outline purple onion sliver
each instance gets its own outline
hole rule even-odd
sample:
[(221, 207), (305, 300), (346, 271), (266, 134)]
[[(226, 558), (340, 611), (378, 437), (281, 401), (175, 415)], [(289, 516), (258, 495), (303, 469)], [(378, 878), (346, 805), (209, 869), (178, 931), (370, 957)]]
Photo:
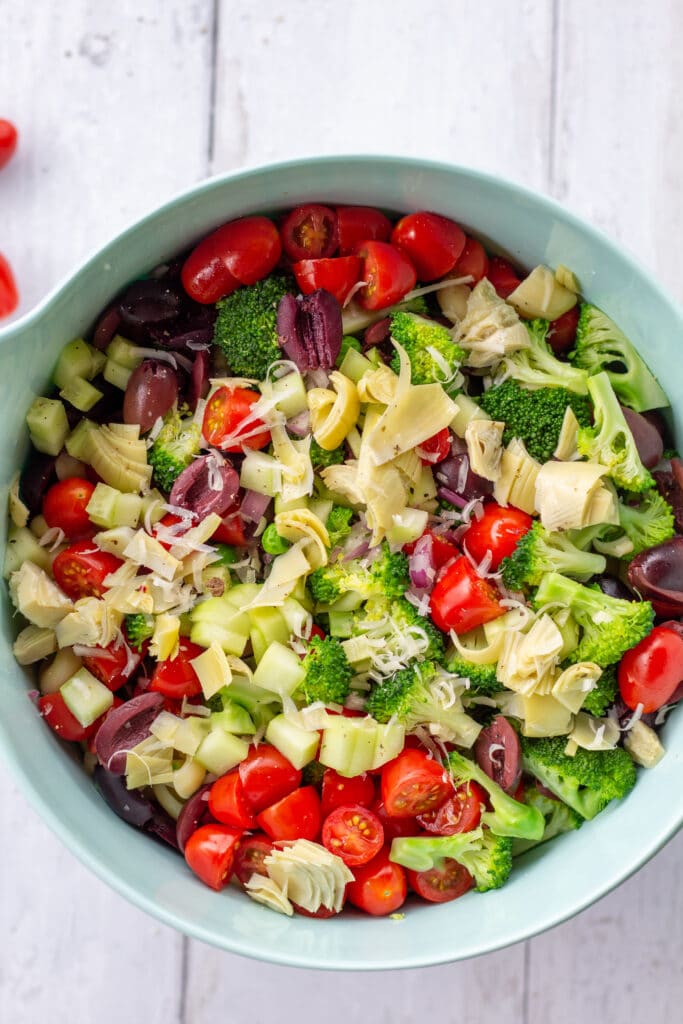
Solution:
[(409, 572), (412, 586), (418, 590), (427, 591), (434, 583), (436, 572), (433, 549), (433, 539), (428, 533), (418, 539), (413, 550), (408, 559)]
[(469, 503), (469, 501), (461, 497), (447, 487), (440, 487), (437, 491), (438, 497), (446, 501), (458, 509), (464, 509)]
[(305, 410), (287, 421), (286, 426), (289, 433), (297, 437), (306, 437), (310, 432), (311, 425), (310, 410)]
[(189, 408), (194, 413), (200, 400), (208, 395), (210, 384), (209, 378), (210, 374), (210, 363), (208, 351), (204, 350), (198, 350), (195, 355), (192, 367), (187, 395), (187, 400)]
[(240, 512), (241, 518), (247, 522), (258, 523), (265, 514), (269, 506), (272, 499), (270, 496), (261, 494), (255, 491), (247, 490), (242, 501), (240, 508)]
[(200, 825), (215, 821), (209, 810), (208, 799), (212, 784), (207, 784), (202, 787), (186, 801), (178, 817), (176, 824), (176, 835), (178, 846), (183, 851), (187, 841)]

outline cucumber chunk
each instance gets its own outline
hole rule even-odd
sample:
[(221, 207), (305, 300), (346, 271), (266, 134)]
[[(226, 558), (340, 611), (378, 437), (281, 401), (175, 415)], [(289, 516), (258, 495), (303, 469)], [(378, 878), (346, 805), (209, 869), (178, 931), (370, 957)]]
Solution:
[(268, 648), (261, 659), (254, 673), (253, 680), (254, 684), (268, 690), (291, 695), (302, 683), (306, 674), (299, 656), (290, 648), (278, 642), (274, 642)]
[(285, 715), (281, 714), (272, 719), (268, 724), (265, 735), (266, 741), (270, 743), (292, 763), (296, 769), (301, 769), (315, 758), (319, 741), (319, 735), (317, 731), (306, 730), (295, 724), (288, 721)]
[(113, 693), (83, 666), (65, 683), (60, 688), (60, 692), (68, 708), (83, 727), (87, 727), (93, 723), (113, 705)]
[(224, 774), (245, 759), (249, 749), (249, 745), (245, 740), (226, 732), (221, 728), (211, 730), (201, 743), (194, 758), (209, 771), (219, 776)]
[(30, 407), (26, 417), (26, 421), (32, 443), (37, 450), (52, 456), (57, 456), (63, 447), (69, 432), (69, 426), (65, 408), (60, 400), (37, 397)]

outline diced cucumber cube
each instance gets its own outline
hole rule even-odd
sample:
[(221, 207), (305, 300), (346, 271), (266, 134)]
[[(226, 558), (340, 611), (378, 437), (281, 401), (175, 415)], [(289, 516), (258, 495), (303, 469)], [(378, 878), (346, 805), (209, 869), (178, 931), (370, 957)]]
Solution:
[(137, 346), (120, 335), (117, 334), (112, 340), (107, 347), (106, 352), (107, 357), (111, 360), (132, 371), (139, 366), (143, 360), (143, 357), (137, 353)]
[(252, 734), (256, 731), (254, 723), (247, 710), (235, 701), (226, 701), (223, 711), (213, 713), (210, 718), (211, 728), (218, 727), (229, 733), (241, 735)]
[(17, 527), (13, 525), (9, 527), (7, 543), (5, 551), (4, 572), (5, 578), (9, 578), (11, 574), (19, 569), (24, 562), (30, 561), (42, 569), (47, 570), (50, 563), (50, 553), (47, 547), (41, 546), (29, 527)]
[(292, 372), (272, 382), (272, 394), (276, 401), (276, 407), (288, 418), (294, 417), (308, 408), (308, 401), (306, 389), (302, 376), (296, 372)]
[(397, 756), (402, 751), (405, 740), (405, 730), (402, 724), (396, 723), (378, 724), (376, 734), (376, 742), (371, 769), (377, 769)]
[(240, 483), (243, 488), (255, 491), (261, 494), (273, 497), (282, 490), (282, 467), (279, 461), (272, 456), (262, 452), (250, 451), (243, 461), (240, 477)]
[(60, 688), (60, 692), (68, 708), (83, 727), (87, 727), (94, 722), (113, 705), (113, 693), (85, 668), (81, 668), (65, 683)]
[(252, 627), (260, 631), (267, 645), (274, 642), (287, 643), (291, 635), (291, 631), (280, 610), (276, 608), (263, 607), (253, 609), (248, 612)]
[(246, 758), (250, 745), (244, 740), (219, 728), (211, 730), (201, 743), (195, 755), (196, 759), (210, 772), (220, 776), (233, 768)]
[(352, 612), (338, 611), (340, 612), (332, 611), (328, 612), (329, 630), (329, 634), (338, 638), (351, 638), (353, 634), (354, 624), (354, 617)]
[(69, 433), (69, 426), (65, 408), (60, 400), (39, 397), (34, 400), (27, 413), (26, 420), (32, 443), (37, 450), (52, 456), (57, 456), (61, 450)]
[(297, 769), (301, 769), (315, 758), (319, 742), (319, 735), (317, 731), (306, 730), (287, 720), (286, 715), (282, 714), (272, 719), (268, 725), (265, 736), (266, 740), (279, 750)]
[(101, 371), (106, 361), (105, 355), (81, 339), (77, 338), (67, 344), (60, 354), (53, 377), (55, 385), (61, 389), (65, 388), (69, 382), (75, 378), (81, 378), (89, 381)]
[(274, 500), (274, 513), (276, 515), (282, 512), (287, 512), (308, 507), (308, 499), (304, 497), (284, 501), (281, 495), (277, 494)]
[(175, 733), (173, 741), (174, 749), (189, 756), (193, 756), (210, 731), (209, 718), (202, 718), (193, 715), (182, 720)]
[(88, 381), (80, 377), (74, 377), (66, 383), (59, 393), (61, 398), (70, 404), (79, 411), (86, 412), (93, 408), (102, 397), (103, 393), (96, 388)]
[(103, 375), (104, 380), (121, 390), (125, 391), (134, 369), (128, 368), (108, 357), (104, 366)]
[(345, 355), (339, 368), (340, 372), (351, 380), (356, 383), (367, 373), (375, 369), (375, 365), (365, 356), (352, 347), (348, 347)]
[(299, 656), (290, 648), (278, 642), (273, 642), (262, 657), (254, 673), (253, 680), (254, 684), (268, 690), (291, 695), (302, 683), (306, 674)]

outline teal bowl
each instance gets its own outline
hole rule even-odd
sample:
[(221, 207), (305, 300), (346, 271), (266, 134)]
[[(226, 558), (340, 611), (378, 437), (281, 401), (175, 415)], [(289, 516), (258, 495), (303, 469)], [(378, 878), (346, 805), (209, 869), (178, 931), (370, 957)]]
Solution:
[[(523, 940), (580, 912), (636, 871), (677, 831), (683, 821), (683, 712), (674, 713), (662, 733), (668, 754), (654, 770), (641, 772), (636, 788), (623, 803), (609, 807), (596, 821), (521, 858), (505, 888), (485, 895), (471, 894), (445, 906), (408, 905), (402, 919), (377, 919), (351, 913), (326, 921), (282, 917), (256, 904), (232, 887), (218, 895), (196, 880), (178, 855), (129, 828), (110, 812), (78, 764), (40, 720), (28, 696), (31, 679), (12, 659), (11, 644), (15, 630), (6, 591), (2, 586), (0, 667), (3, 684), (0, 748), (30, 801), (66, 845), (95, 873), (138, 906), (185, 933), (232, 952), (291, 966), (355, 970), (417, 967), (468, 958)], [(28, 449), (23, 416), (34, 397), (44, 391), (62, 344), (90, 328), (95, 317), (120, 288), (224, 221), (253, 212), (290, 207), (310, 200), (377, 205), (400, 212), (428, 208), (450, 216), (525, 266), (565, 263), (576, 272), (585, 295), (608, 312), (630, 336), (667, 387), (679, 439), (683, 434), (683, 363), (678, 355), (683, 333), (682, 314), (645, 271), (614, 244), (551, 201), (490, 176), (457, 167), (405, 158), (345, 156), (295, 161), (232, 174), (195, 187), (135, 224), (85, 263), (28, 316), (0, 332), (0, 379), (5, 381), (0, 420), (3, 436), (12, 440), (0, 452), (0, 480), (5, 489)]]

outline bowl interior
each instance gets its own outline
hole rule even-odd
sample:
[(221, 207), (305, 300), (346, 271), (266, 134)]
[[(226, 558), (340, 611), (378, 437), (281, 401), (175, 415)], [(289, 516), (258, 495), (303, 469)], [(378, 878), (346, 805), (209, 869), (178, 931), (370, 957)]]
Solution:
[[(633, 872), (677, 830), (683, 820), (680, 768), (683, 755), (683, 715), (674, 715), (662, 734), (668, 754), (655, 770), (641, 773), (636, 789), (622, 805), (609, 807), (598, 820), (520, 859), (505, 889), (485, 895), (472, 894), (445, 906), (408, 905), (401, 921), (349, 914), (327, 921), (282, 917), (258, 906), (233, 889), (217, 895), (195, 880), (178, 856), (126, 826), (110, 812), (80, 768), (40, 720), (26, 695), (31, 681), (12, 659), (11, 643), (16, 631), (4, 585), (0, 590), (0, 672), (3, 678), (3, 714), (0, 720), (0, 747), (32, 802), (69, 847), (98, 874), (134, 902), (180, 930), (231, 951), (284, 964), (323, 968), (374, 969), (422, 966), (469, 957), (518, 941), (561, 921), (594, 901)], [(26, 451), (24, 415), (34, 396), (43, 392), (62, 344), (87, 330), (102, 307), (126, 282), (183, 248), (218, 224), (246, 213), (283, 208), (311, 200), (376, 205), (399, 211), (429, 208), (450, 216), (524, 265), (565, 263), (575, 271), (585, 295), (615, 318), (660, 377), (670, 397), (678, 436), (683, 428), (683, 368), (677, 354), (683, 323), (675, 306), (627, 255), (550, 201), (485, 175), (452, 167), (399, 158), (343, 157), (301, 161), (244, 172), (200, 185), (132, 227), (86, 263), (31, 316), (0, 333), (0, 379), (7, 381), (0, 416), (3, 435), (12, 440), (0, 450), (0, 482), (6, 490)], [(6, 523), (0, 520), (0, 540), (5, 541)]]

